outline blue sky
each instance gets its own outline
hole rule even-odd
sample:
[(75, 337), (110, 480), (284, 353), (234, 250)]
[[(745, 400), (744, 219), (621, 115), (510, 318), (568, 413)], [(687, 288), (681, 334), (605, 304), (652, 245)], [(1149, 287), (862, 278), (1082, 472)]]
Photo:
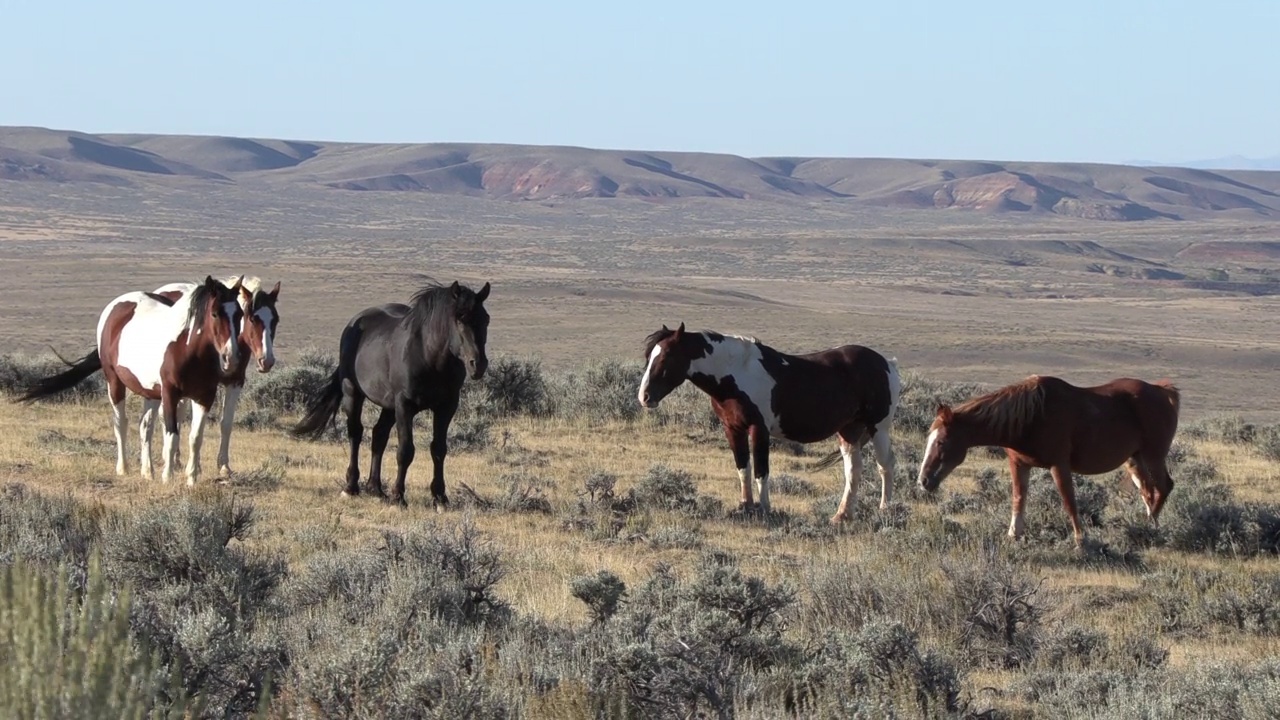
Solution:
[(1280, 154), (1280, 1), (1082, 0), (1060, 4), (971, 0), (879, 2), (669, 2), (665, 0), (574, 2), (318, 2), (221, 0), (217, 3), (0, 0), (0, 125), (35, 125), (92, 132), (191, 133), (318, 140), (500, 142), (767, 155), (867, 156), (1118, 162), (1133, 159), (1170, 162), (1235, 154), (1257, 157)]

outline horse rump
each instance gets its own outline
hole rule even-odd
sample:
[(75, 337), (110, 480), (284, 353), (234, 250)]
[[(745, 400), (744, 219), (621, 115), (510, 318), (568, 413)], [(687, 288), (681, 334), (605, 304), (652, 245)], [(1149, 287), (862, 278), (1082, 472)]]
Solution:
[(343, 395), (340, 370), (335, 370), (328, 380), (314, 390), (311, 394), (306, 414), (291, 431), (294, 436), (316, 440), (320, 439), (340, 409)]
[(99, 351), (95, 349), (76, 361), (67, 361), (58, 355), (58, 359), (68, 366), (67, 370), (35, 381), (18, 397), (12, 402), (27, 403), (68, 390), (102, 369)]

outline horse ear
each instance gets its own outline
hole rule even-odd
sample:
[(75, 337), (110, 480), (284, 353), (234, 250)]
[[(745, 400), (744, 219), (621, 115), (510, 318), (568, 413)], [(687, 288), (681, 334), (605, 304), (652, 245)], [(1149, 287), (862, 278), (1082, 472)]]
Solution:
[(277, 299), (281, 288), (281, 283), (282, 282), (278, 281), (273, 288), (268, 294), (273, 300)]
[(670, 332), (670, 329), (664, 323), (662, 326), (662, 332), (667, 333), (665, 332)]
[(239, 290), (244, 287), (243, 282), (244, 275), (242, 275), (237, 277), (234, 284), (229, 288), (233, 291)]
[(460, 295), (460, 287), (459, 282), (455, 280), (450, 287), (451, 292), (452, 296), (456, 298)]
[(485, 301), (489, 295), (490, 291), (490, 283), (486, 282), (479, 292), (476, 295), (476, 302), (481, 303)]
[(953, 418), (953, 412), (951, 407), (946, 404), (939, 404), (937, 414), (943, 423), (950, 423)]
[(211, 275), (207, 275), (203, 285), (208, 286), (214, 286), (218, 283)]
[(682, 322), (679, 326), (675, 332), (677, 338), (681, 338), (685, 331), (685, 324)]

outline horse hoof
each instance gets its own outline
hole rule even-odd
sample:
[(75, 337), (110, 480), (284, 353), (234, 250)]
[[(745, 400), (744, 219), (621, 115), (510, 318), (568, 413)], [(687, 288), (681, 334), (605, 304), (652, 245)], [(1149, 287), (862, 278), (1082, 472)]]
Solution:
[(349, 490), (345, 489), (340, 492), (340, 497), (347, 499), (353, 498), (357, 496), (359, 491), (353, 492)]

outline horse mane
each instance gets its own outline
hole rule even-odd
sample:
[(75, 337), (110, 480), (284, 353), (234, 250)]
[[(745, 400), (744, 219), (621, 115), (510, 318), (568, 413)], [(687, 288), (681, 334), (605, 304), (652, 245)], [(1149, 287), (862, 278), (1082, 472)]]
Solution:
[(202, 282), (196, 284), (196, 289), (190, 294), (186, 317), (183, 328), (192, 332), (197, 329), (201, 314), (207, 312), (209, 304), (215, 300), (214, 292)]
[(647, 359), (652, 353), (657, 344), (671, 335), (676, 331), (664, 327), (654, 332), (647, 336), (644, 342), (644, 349), (643, 354)]
[(447, 323), (452, 305), (452, 298), (450, 287), (433, 282), (429, 282), (412, 295), (409, 303), (410, 309), (402, 321), (410, 328), (430, 328), (434, 334), (447, 338), (449, 334)]
[(1031, 376), (1023, 380), (956, 406), (954, 412), (983, 422), (990, 428), (1003, 436), (1014, 437), (1019, 435), (1042, 414), (1045, 391), (1038, 376)]

